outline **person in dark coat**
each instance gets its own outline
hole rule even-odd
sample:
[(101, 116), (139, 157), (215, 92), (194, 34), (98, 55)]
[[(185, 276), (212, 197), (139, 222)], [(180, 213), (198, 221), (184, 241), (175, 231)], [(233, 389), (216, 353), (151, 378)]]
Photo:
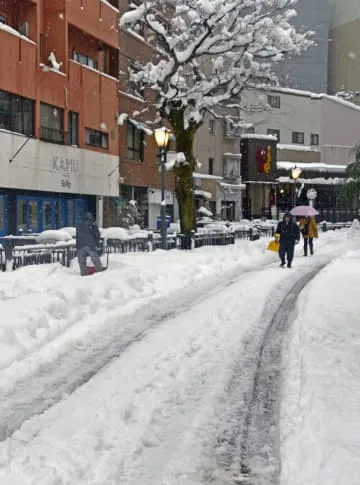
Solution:
[(283, 220), (279, 222), (276, 231), (275, 237), (280, 243), (279, 255), (281, 262), (280, 266), (284, 268), (287, 258), (287, 267), (291, 269), (292, 262), (294, 257), (295, 245), (297, 243), (300, 241), (300, 232), (296, 222), (293, 221), (290, 213), (285, 213)]
[(76, 227), (76, 241), (77, 255), (81, 276), (85, 276), (88, 274), (86, 265), (87, 257), (91, 257), (90, 258), (95, 267), (96, 272), (104, 271), (97, 251), (101, 244), (100, 239), (100, 233), (96, 223), (91, 213), (86, 213), (83, 221)]

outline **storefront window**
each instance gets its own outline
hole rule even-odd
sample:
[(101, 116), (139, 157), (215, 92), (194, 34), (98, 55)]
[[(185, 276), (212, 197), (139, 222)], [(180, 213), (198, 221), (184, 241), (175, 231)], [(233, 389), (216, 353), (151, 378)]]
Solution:
[(25, 200), (18, 200), (17, 209), (17, 225), (18, 231), (24, 231), (26, 230), (27, 222), (27, 201)]
[(28, 229), (32, 231), (33, 232), (38, 232), (39, 230), (39, 218), (38, 205), (38, 201), (34, 201), (30, 200), (28, 203), (28, 212), (29, 216), (28, 221)]
[(68, 200), (67, 203), (67, 225), (71, 227), (75, 226), (74, 221), (74, 201), (72, 200)]
[(44, 201), (43, 204), (43, 230), (47, 230), (53, 228), (52, 219), (52, 202), (48, 201)]
[(58, 228), (64, 227), (65, 223), (64, 205), (62, 201), (55, 201), (53, 205), (54, 209), (53, 213), (54, 219), (54, 225), (57, 229)]

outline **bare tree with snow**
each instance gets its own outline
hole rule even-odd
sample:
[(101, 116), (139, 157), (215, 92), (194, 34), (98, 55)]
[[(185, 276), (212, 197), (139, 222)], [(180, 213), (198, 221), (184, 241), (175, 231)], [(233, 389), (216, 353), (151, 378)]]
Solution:
[(193, 144), (196, 131), (203, 122), (206, 112), (215, 112), (216, 108), (239, 104), (240, 95), (244, 89), (275, 82), (275, 78), (271, 72), (271, 64), (286, 56), (299, 54), (311, 45), (311, 32), (298, 33), (291, 22), (297, 11), (293, 9), (298, 0), (144, 0), (133, 4), (120, 20), (123, 28), (134, 26), (139, 21), (143, 22), (152, 36), (160, 40), (161, 48), (157, 57), (145, 65), (143, 69), (135, 74), (137, 81), (151, 87), (159, 93), (157, 108), (160, 116), (170, 123), (175, 136), (177, 151), (185, 154), (185, 161), (175, 164), (175, 188), (179, 206), (182, 232), (187, 233), (194, 229), (195, 219), (193, 197), (193, 172), (196, 164), (193, 153)]

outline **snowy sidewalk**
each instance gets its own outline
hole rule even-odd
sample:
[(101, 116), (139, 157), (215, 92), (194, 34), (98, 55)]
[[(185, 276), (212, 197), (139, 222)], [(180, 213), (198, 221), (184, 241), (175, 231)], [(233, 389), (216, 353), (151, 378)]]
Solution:
[[(40, 383), (28, 381), (23, 391), (25, 395), (42, 388), (58, 369), (49, 365), (59, 351), (71, 353), (73, 341), (83, 344), (82, 353), (89, 352), (85, 340), (92, 328), (97, 328), (99, 345), (105, 332), (109, 338), (117, 338), (110, 332), (109, 315), (117, 321), (122, 309), (115, 305), (118, 285), (121, 289), (128, 283), (123, 273), (142, 279), (141, 269), (159, 291), (141, 293), (142, 287), (138, 289), (139, 300), (126, 308), (131, 324), (131, 311), (153, 300), (161, 311), (166, 302), (156, 298), (163, 295), (174, 304), (182, 295), (181, 287), (188, 283), (200, 300), (170, 314), (158, 327), (151, 328), (87, 383), (40, 416), (30, 419), (8, 440), (0, 445), (0, 485), (137, 485), (141, 483), (148, 485), (198, 485), (211, 482), (225, 484), (231, 477), (231, 470), (221, 468), (223, 450), (215, 447), (219, 437), (235, 427), (239, 409), (251, 377), (244, 369), (242, 359), (249, 359), (249, 345), (258, 339), (267, 327), (269, 318), (291, 283), (328, 258), (335, 257), (352, 244), (345, 231), (324, 235), (317, 247), (318, 254), (311, 258), (297, 258), (294, 270), (279, 270), (277, 256), (264, 252), (265, 242), (243, 244), (235, 248), (222, 248), (215, 252), (177, 253), (158, 254), (151, 268), (141, 266), (150, 255), (136, 255), (119, 259), (123, 267), (84, 281), (92, 293), (104, 292), (104, 286), (111, 283), (115, 289), (112, 296), (96, 315), (86, 314), (85, 318), (69, 327), (62, 337), (56, 339), (20, 364), (8, 367), (1, 375), (2, 392), (11, 387), (21, 368), (24, 375), (41, 362), (42, 378)], [(73, 273), (62, 275), (57, 277), (66, 285), (72, 282), (78, 292), (81, 280)], [(227, 450), (226, 463), (238, 460), (238, 449)], [(260, 270), (241, 275), (241, 269), (254, 269), (257, 265)], [(10, 407), (18, 413), (24, 412), (24, 407), (17, 408), (9, 402)], [(69, 363), (68, 373), (78, 365), (76, 360)], [(253, 257), (243, 255), (245, 250), (254, 251)], [(168, 267), (160, 266), (166, 259)], [(232, 390), (233, 378), (238, 380)]]
[(360, 481), (360, 285), (360, 251), (346, 253), (348, 254), (329, 265), (305, 290), (299, 299), (299, 315), (294, 325), (284, 365), (286, 380), (284, 386), (281, 416), (282, 462), (281, 485), (343, 485), (359, 485)]

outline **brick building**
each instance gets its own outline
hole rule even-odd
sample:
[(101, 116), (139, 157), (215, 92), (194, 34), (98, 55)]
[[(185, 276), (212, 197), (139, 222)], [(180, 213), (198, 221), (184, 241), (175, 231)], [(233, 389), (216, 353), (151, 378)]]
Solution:
[[(119, 129), (120, 139), (120, 192), (119, 205), (131, 199), (136, 200), (144, 218), (144, 225), (155, 228), (157, 218), (160, 214), (161, 200), (159, 163), (160, 155), (157, 149), (153, 135), (154, 123), (156, 116), (156, 93), (130, 80), (130, 73), (139, 69), (148, 61), (161, 55), (161, 44), (145, 26), (140, 22), (131, 29), (120, 29), (119, 38), (119, 73), (120, 123)], [(166, 205), (167, 212), (173, 220), (177, 218), (177, 212), (175, 196), (173, 187), (173, 175), (170, 171), (166, 177)], [(120, 0), (120, 17), (128, 8), (128, 2)]]
[(0, 235), (25, 231), (38, 231), (74, 224), (85, 210), (96, 211), (101, 224), (103, 211), (103, 197), (118, 196), (118, 160), (119, 149), (118, 126), (118, 27), (119, 13), (114, 0), (0, 0), (0, 142), (1, 146), (0, 183)]

